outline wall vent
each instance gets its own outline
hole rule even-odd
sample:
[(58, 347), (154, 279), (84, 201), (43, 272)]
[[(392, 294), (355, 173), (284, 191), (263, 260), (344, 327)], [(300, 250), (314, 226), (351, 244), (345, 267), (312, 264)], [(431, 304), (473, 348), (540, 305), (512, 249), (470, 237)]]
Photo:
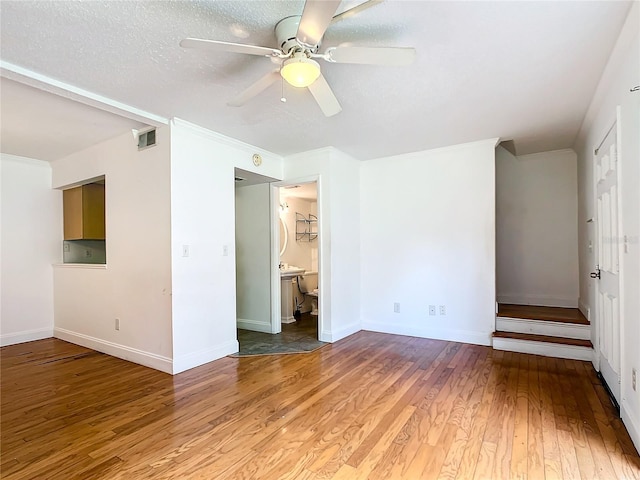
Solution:
[(140, 133), (138, 136), (138, 150), (140, 150), (156, 145), (156, 129), (152, 129), (145, 132)]

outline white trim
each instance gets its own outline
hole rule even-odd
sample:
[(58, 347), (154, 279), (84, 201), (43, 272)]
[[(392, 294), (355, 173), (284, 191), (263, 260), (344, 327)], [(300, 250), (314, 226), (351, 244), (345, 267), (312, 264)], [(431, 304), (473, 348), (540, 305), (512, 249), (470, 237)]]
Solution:
[(491, 146), (491, 148), (495, 148), (500, 142), (500, 138), (496, 137), (492, 138), (460, 144), (458, 144), (413, 152), (412, 152), (384, 157), (374, 158), (369, 160), (383, 161), (399, 159), (413, 159), (415, 158), (422, 159), (425, 153), (434, 154), (439, 154), (445, 152), (461, 150), (461, 149), (476, 148), (483, 145)]
[[(281, 221), (280, 212), (279, 188), (275, 186), (271, 183), (269, 189), (270, 213), (270, 260), (271, 264), (270, 277), (270, 287), (271, 301), (269, 331), (265, 333), (276, 334), (280, 333), (282, 329), (281, 314), (282, 307), (281, 306), (281, 279), (279, 266), (280, 260), (280, 225)], [(286, 230), (286, 225), (283, 221), (282, 223)]]
[(36, 329), (0, 335), (0, 347), (18, 344), (53, 337), (53, 328), (42, 328), (40, 329)]
[(5, 153), (0, 153), (2, 161), (11, 161), (17, 163), (26, 164), (39, 167), (45, 168), (51, 170), (51, 163), (45, 160), (36, 159), (34, 158), (21, 156)]
[(426, 338), (489, 346), (491, 345), (491, 336), (493, 332), (486, 332), (459, 330), (432, 328), (427, 326), (423, 327), (408, 326), (367, 321), (364, 321), (362, 327), (363, 330)]
[(499, 350), (530, 354), (559, 358), (586, 361), (593, 361), (594, 355), (594, 351), (592, 348), (580, 346), (559, 344), (528, 340), (494, 337), (493, 340), (493, 348)]
[(281, 320), (280, 320), (282, 324), (291, 324), (296, 322), (297, 321), (294, 316), (289, 316), (287, 317), (281, 316)]
[(260, 332), (265, 333), (269, 333), (269, 334), (273, 333), (271, 329), (271, 324), (259, 321), (248, 319), (244, 319), (238, 318), (236, 322), (237, 328), (247, 330)]
[(335, 342), (342, 339), (347, 337), (362, 330), (358, 323), (354, 323), (346, 326), (342, 326), (339, 330), (335, 331), (321, 331), (319, 336), (319, 340), (325, 342)]
[(580, 300), (578, 302), (578, 308), (588, 321), (591, 322), (591, 316), (590, 312), (591, 310), (589, 306)]
[(107, 270), (107, 264), (92, 264), (70, 263), (56, 263), (51, 265), (55, 268), (68, 268), (91, 269), (98, 269)]
[(564, 148), (566, 149), (561, 149), (528, 154), (522, 155), (517, 155), (518, 160), (534, 160), (538, 158), (546, 158), (550, 154), (569, 154), (574, 157), (578, 154), (571, 148)]
[(168, 119), (160, 116), (86, 90), (5, 61), (0, 61), (0, 76), (77, 102), (136, 121), (158, 127), (169, 123)]
[(192, 133), (206, 139), (211, 140), (224, 145), (259, 154), (264, 157), (282, 158), (282, 157), (272, 152), (224, 135), (213, 131), (201, 126), (173, 116), (170, 121), (171, 125), (189, 130)]
[(529, 305), (568, 308), (578, 308), (578, 298), (561, 297), (550, 295), (525, 294), (511, 293), (497, 295), (498, 302), (502, 304)]
[(620, 412), (622, 420), (629, 434), (636, 449), (640, 452), (640, 424), (637, 420), (633, 415), (631, 411), (627, 409), (627, 402), (623, 402), (621, 406)]
[[(621, 402), (621, 375), (612, 368), (606, 358), (600, 355), (600, 369), (599, 371), (603, 379), (619, 405)], [(607, 377), (609, 379), (617, 379), (616, 383), (612, 385), (608, 382), (606, 382)]]
[(575, 339), (590, 340), (591, 330), (590, 325), (586, 325), (558, 322), (537, 320), (505, 317), (496, 317), (496, 330), (506, 332), (533, 334)]
[(237, 340), (232, 340), (216, 346), (213, 348), (209, 348), (187, 354), (173, 359), (173, 374), (177, 374), (219, 359), (239, 351), (239, 344)]
[(129, 347), (100, 339), (61, 328), (54, 328), (54, 336), (57, 338), (126, 360), (145, 366), (156, 369), (169, 374), (173, 373), (173, 363), (171, 358)]

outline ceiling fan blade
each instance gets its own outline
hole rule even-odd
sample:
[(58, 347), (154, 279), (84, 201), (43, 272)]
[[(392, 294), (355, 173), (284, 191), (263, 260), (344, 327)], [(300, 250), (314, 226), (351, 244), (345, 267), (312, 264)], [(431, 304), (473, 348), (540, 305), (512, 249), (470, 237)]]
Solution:
[(338, 101), (326, 80), (321, 73), (317, 80), (308, 87), (313, 96), (323, 112), (325, 116), (330, 117), (342, 111), (342, 109)]
[(305, 4), (298, 28), (296, 39), (302, 44), (310, 47), (314, 47), (319, 44), (337, 9), (342, 0), (307, 0)]
[(356, 15), (369, 8), (379, 4), (383, 2), (383, 0), (368, 0), (339, 14), (334, 16), (331, 21), (331, 25), (345, 19), (350, 18), (355, 15)]
[(367, 64), (373, 65), (400, 66), (409, 65), (414, 61), (416, 53), (415, 49), (411, 47), (349, 47), (345, 46), (328, 49), (324, 57), (328, 61), (338, 63)]
[(186, 48), (194, 48), (205, 49), (215, 51), (267, 56), (279, 56), (282, 54), (279, 50), (271, 48), (252, 45), (210, 40), (191, 38), (187, 38), (180, 41), (180, 46)]
[(280, 77), (279, 70), (275, 70), (265, 75), (227, 103), (227, 105), (239, 107), (243, 105), (248, 101), (263, 91), (277, 81)]

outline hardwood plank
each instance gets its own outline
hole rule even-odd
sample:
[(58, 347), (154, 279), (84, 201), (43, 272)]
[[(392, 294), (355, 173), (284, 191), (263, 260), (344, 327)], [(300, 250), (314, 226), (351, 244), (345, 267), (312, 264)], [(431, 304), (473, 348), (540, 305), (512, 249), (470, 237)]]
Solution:
[(548, 307), (542, 306), (503, 304), (499, 304), (497, 316), (504, 317), (548, 321), (589, 325), (589, 321), (583, 316), (579, 309), (575, 308)]
[(513, 443), (511, 461), (511, 471), (510, 478), (523, 479), (528, 479), (528, 426), (529, 403), (528, 392), (529, 385), (528, 370), (528, 358), (524, 356), (520, 356), (520, 363), (518, 379), (514, 425)]
[(550, 336), (525, 333), (505, 332), (497, 331), (493, 333), (493, 338), (506, 338), (531, 341), (577, 346), (593, 348), (592, 344), (589, 340), (585, 340)]
[[(473, 478), (483, 446), (483, 440), (487, 435), (487, 425), (494, 422), (489, 422), (492, 407), (497, 386), (502, 377), (500, 363), (504, 357), (505, 352), (499, 351), (497, 352), (492, 352), (492, 358), (491, 371), (483, 390), (482, 395), (482, 399), (468, 435), (469, 439), (465, 447), (460, 460), (450, 459), (450, 461), (459, 464), (457, 474), (457, 478)], [(495, 444), (493, 444), (494, 452), (495, 454)], [(490, 448), (490, 446), (485, 446), (485, 448)]]
[[(496, 445), (492, 478), (508, 478), (510, 475), (513, 452), (514, 434), (516, 423), (516, 411), (518, 403), (517, 397), (520, 361), (521, 355), (509, 351), (505, 356), (505, 369), (508, 374), (504, 399), (497, 406), (498, 416), (493, 418), (499, 418), (500, 422), (492, 421), (491, 423), (495, 424), (496, 429), (493, 433), (493, 439), (489, 435), (489, 429), (485, 434), (485, 440)], [(497, 399), (493, 401), (498, 403)]]
[(528, 426), (527, 449), (528, 456), (527, 471), (527, 476), (532, 479), (545, 478), (544, 445), (542, 421), (542, 403), (541, 399), (538, 361), (540, 357), (534, 356), (529, 357), (528, 384)]
[(558, 438), (554, 413), (554, 405), (551, 393), (556, 387), (552, 379), (547, 358), (538, 358), (539, 374), (540, 402), (542, 429), (544, 463), (544, 476), (545, 480), (557, 480), (562, 478), (562, 465), (558, 443)]
[(528, 478), (532, 479), (613, 478), (640, 480), (640, 458), (589, 363), (490, 350), (486, 347), (362, 331), (310, 354), (248, 358), (227, 358), (172, 376), (53, 339), (0, 348), (0, 475), (4, 480), (47, 479), (129, 480), (134, 479), (329, 479), (453, 479)]

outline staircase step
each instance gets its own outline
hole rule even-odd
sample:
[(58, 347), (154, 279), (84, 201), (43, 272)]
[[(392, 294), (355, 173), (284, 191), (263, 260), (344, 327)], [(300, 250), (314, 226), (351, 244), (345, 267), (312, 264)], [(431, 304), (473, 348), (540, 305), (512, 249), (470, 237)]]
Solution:
[(496, 331), (549, 336), (574, 339), (589, 340), (591, 337), (591, 328), (589, 324), (568, 323), (555, 321), (549, 321), (537, 319), (528, 319), (504, 317), (497, 316), (496, 319)]
[(522, 333), (506, 332), (496, 331), (493, 335), (493, 349), (533, 354), (559, 358), (592, 361), (594, 353), (593, 346), (589, 340), (556, 337), (552, 336)]
[(583, 316), (579, 309), (575, 308), (548, 307), (542, 306), (520, 305), (508, 304), (499, 304), (497, 317), (527, 319), (554, 322), (589, 325), (589, 321)]

